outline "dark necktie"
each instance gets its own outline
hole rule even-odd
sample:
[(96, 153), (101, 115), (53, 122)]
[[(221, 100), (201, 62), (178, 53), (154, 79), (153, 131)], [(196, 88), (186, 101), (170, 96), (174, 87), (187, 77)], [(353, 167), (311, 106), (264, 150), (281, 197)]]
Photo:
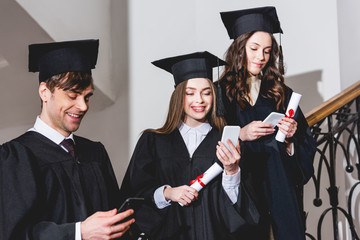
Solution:
[(64, 139), (60, 144), (65, 147), (72, 156), (73, 157), (75, 157), (74, 147), (74, 143), (72, 139)]

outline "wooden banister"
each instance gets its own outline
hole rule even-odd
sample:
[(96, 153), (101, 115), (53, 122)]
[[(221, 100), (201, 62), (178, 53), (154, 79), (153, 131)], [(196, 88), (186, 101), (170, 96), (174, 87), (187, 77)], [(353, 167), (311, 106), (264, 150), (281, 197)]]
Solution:
[(311, 127), (318, 122), (325, 118), (339, 109), (343, 106), (351, 101), (357, 97), (360, 96), (360, 80), (352, 85), (330, 99), (324, 102), (323, 103), (306, 114), (305, 115), (307, 121), (309, 126)]
[[(353, 84), (341, 92), (312, 110), (305, 115), (315, 141), (317, 148), (313, 163), (316, 171), (312, 178), (314, 185), (315, 193), (309, 191), (310, 196), (304, 198), (305, 203), (312, 200), (314, 206), (318, 207), (324, 204), (323, 211), (320, 216), (312, 211), (307, 218), (311, 223), (316, 220), (318, 221), (317, 228), (317, 239), (321, 240), (323, 234), (326, 230), (326, 239), (329, 239), (330, 230), (331, 226), (323, 222), (325, 216), (332, 219), (333, 239), (338, 240), (340, 229), (347, 232), (351, 232), (351, 239), (360, 240), (358, 233), (360, 220), (358, 216), (353, 215), (352, 208), (358, 206), (360, 182), (360, 167), (359, 163), (360, 153), (360, 134), (358, 134), (360, 129), (360, 81)], [(343, 217), (348, 220), (348, 227), (343, 228), (339, 226), (338, 221)], [(338, 188), (350, 193), (339, 201), (340, 194)], [(323, 193), (327, 190), (329, 199), (328, 203), (323, 202)], [(343, 178), (345, 174), (352, 181), (337, 181), (337, 178)], [(309, 231), (306, 235), (313, 240), (317, 240)], [(321, 181), (324, 177), (329, 179), (329, 181)], [(347, 201), (347, 208), (343, 205)], [(310, 199), (313, 193), (314, 198)]]

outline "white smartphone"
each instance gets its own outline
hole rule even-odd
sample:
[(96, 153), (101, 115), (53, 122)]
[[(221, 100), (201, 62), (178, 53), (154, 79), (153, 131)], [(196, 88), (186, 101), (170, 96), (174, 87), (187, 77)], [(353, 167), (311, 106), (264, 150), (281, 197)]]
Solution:
[(262, 121), (265, 123), (271, 123), (273, 126), (273, 128), (277, 125), (279, 121), (285, 117), (285, 115), (281, 113), (276, 112), (272, 112)]
[(239, 136), (240, 130), (240, 126), (233, 126), (227, 125), (229, 126), (225, 126), (223, 130), (221, 142), (226, 146), (231, 153), (233, 153), (232, 152), (226, 140), (229, 139), (235, 147), (236, 147)]

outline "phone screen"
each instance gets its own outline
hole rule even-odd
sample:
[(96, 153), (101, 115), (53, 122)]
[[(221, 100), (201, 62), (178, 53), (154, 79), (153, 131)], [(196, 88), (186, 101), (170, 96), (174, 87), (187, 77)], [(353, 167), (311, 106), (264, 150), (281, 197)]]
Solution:
[(281, 119), (285, 117), (285, 115), (281, 113), (275, 112), (271, 112), (264, 120), (263, 122), (266, 123), (270, 123), (275, 127)]
[(240, 127), (238, 126), (225, 126), (223, 131), (222, 136), (221, 142), (226, 146), (231, 153), (232, 153), (231, 149), (226, 140), (229, 139), (235, 147), (236, 147), (239, 136), (240, 131)]

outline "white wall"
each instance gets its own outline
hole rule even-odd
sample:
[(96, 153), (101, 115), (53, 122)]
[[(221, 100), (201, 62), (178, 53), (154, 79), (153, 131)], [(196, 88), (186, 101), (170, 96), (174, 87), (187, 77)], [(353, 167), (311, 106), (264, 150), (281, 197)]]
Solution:
[(360, 80), (359, 56), (360, 52), (360, 29), (359, 31), (360, 16), (359, 12), (360, 8), (360, 1), (342, 0), (338, 0), (338, 10), (339, 20), (338, 24), (339, 34), (339, 41), (340, 51), (339, 62), (341, 70), (341, 85), (342, 89), (344, 89), (352, 84), (354, 79)]
[(43, 0), (16, 0), (34, 19), (40, 26), (44, 28), (51, 37), (56, 41), (64, 41), (80, 39), (100, 39), (101, 43), (99, 51), (99, 57), (96, 71), (94, 71), (94, 78), (98, 80), (101, 75), (101, 81), (96, 82), (97, 86), (107, 95), (113, 100), (117, 97), (114, 91), (112, 78), (110, 78), (111, 72), (111, 41), (110, 22), (111, 16), (110, 12), (111, 8), (111, 0), (78, 0), (74, 1), (70, 0), (53, 1)]
[(303, 74), (318, 71), (320, 78), (305, 83), (311, 91), (303, 90), (304, 99), (317, 95), (316, 101), (311, 102), (314, 106), (338, 93), (340, 89), (339, 54), (337, 31), (337, 11), (336, 0), (326, 0), (314, 1), (308, 0), (295, 2), (283, 0), (274, 1), (246, 0), (239, 1), (235, 0), (220, 1), (212, 0), (191, 0), (177, 1), (157, 0), (149, 1), (133, 0), (129, 2), (130, 44), (130, 117), (131, 121), (129, 150), (133, 149), (140, 133), (143, 129), (151, 127), (159, 127), (163, 124), (167, 111), (169, 98), (173, 89), (172, 75), (151, 65), (150, 62), (161, 58), (198, 51), (208, 50), (222, 58), (231, 42), (221, 21), (219, 12), (254, 7), (272, 5), (276, 6), (283, 31), (282, 42), (287, 70), (287, 76), (292, 79), (291, 86), (294, 90), (303, 89), (304, 83), (295, 81)]

